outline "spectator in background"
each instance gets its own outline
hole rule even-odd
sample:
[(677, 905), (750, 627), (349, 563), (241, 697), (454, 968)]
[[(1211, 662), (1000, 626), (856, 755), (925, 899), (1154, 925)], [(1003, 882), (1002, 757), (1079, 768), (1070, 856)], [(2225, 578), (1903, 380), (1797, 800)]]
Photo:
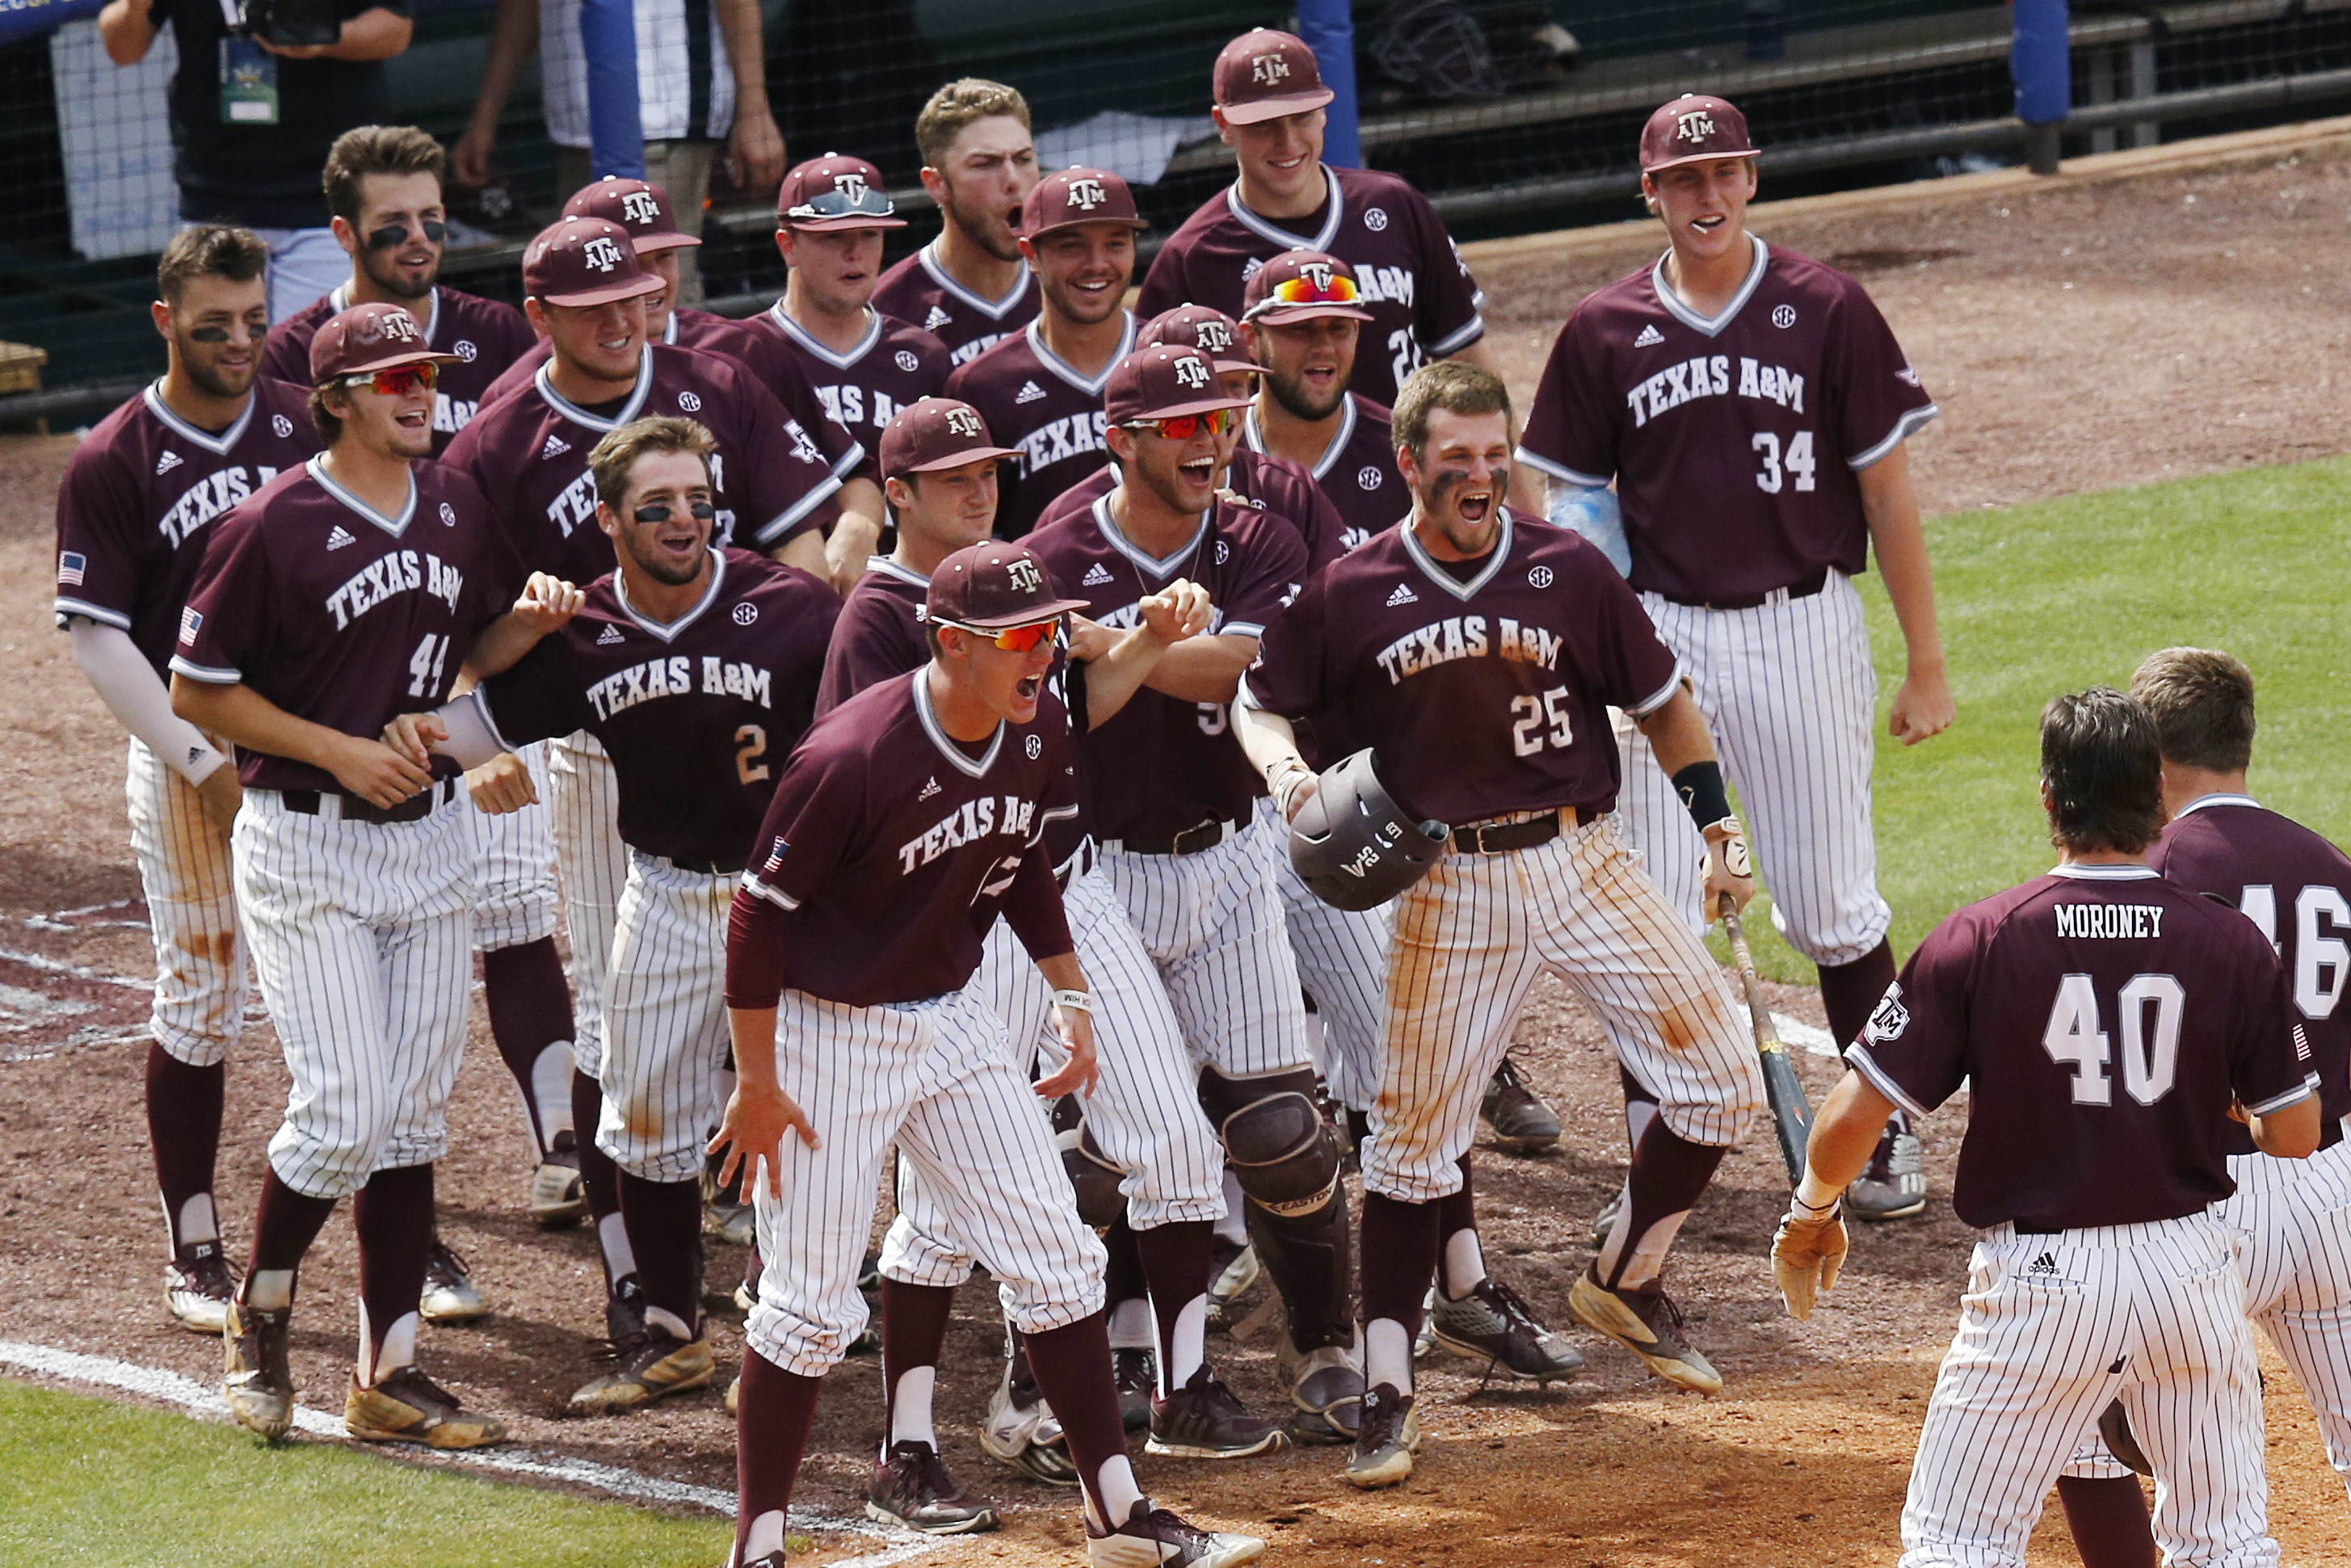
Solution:
[[(719, 142), (726, 142), (729, 179), (739, 188), (765, 193), (776, 188), (785, 169), (785, 143), (768, 106), (759, 0), (635, 0), (634, 12), (645, 178), (669, 193), (679, 232), (699, 239)], [(592, 179), (586, 62), (580, 41), (580, 0), (500, 0), (475, 113), (452, 152), (453, 183), (472, 190), (488, 183), (497, 122), (523, 65), (542, 45), (541, 84), (548, 132), (557, 146), (556, 189), (571, 193)], [(696, 254), (689, 248), (678, 254), (679, 281), (674, 304), (697, 305), (704, 297)]]
[[(143, 59), (165, 23), (172, 26), (180, 64), (170, 89), (169, 116), (182, 219), (190, 224), (221, 222), (250, 228), (268, 246), (267, 305), (273, 324), (308, 305), (348, 277), (350, 262), (332, 233), (318, 173), (336, 137), (351, 127), (392, 118), (382, 61), (407, 49), (413, 28), (406, 0), (309, 0), (280, 5), (261, 30), (250, 33), (232, 25), (237, 0), (110, 0), (99, 16), (99, 35), (110, 60), (126, 67)], [(333, 42), (300, 43), (279, 40), (332, 33)]]

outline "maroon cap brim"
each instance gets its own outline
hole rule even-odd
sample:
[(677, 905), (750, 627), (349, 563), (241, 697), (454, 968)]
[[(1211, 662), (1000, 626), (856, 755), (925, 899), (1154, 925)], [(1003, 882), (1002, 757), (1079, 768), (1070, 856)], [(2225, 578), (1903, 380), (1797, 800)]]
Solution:
[(702, 246), (703, 241), (698, 237), (676, 232), (650, 234), (633, 237), (632, 242), (633, 250), (640, 256), (664, 250)]
[(1244, 316), (1244, 321), (1263, 325), (1281, 325), (1315, 318), (1350, 319), (1364, 322), (1371, 322), (1375, 319), (1369, 313), (1353, 305), (1332, 302), (1285, 303), (1269, 300)]
[(1741, 150), (1725, 150), (1697, 152), (1643, 166), (1642, 173), (1649, 174), (1692, 163), (1733, 158), (1760, 158), (1760, 153), (1751, 147)]
[(1264, 374), (1265, 367), (1252, 360), (1242, 358), (1218, 358), (1211, 361), (1212, 368), (1218, 374), (1236, 371), (1255, 374)]
[(1092, 216), (1068, 219), (1033, 230), (1022, 228), (1016, 231), (1018, 237), (1032, 240), (1064, 230), (1093, 225), (1121, 225), (1135, 231), (1146, 230), (1151, 226), (1148, 221), (1139, 217)]
[(599, 305), (662, 291), (667, 287), (659, 277), (644, 274), (635, 278), (626, 279), (598, 288), (540, 296), (543, 303), (576, 308)]
[(908, 227), (907, 221), (900, 218), (850, 214), (831, 218), (798, 219), (778, 213), (778, 226), (801, 232), (826, 232), (862, 228), (883, 229)]
[(885, 477), (909, 473), (930, 472), (962, 466), (985, 459), (1006, 459), (1019, 455), (1018, 450), (988, 445), (980, 445), (930, 459), (922, 463), (890, 470)]
[(1042, 622), (1066, 613), (1083, 612), (1090, 608), (1090, 601), (1062, 599), (1049, 601), (1041, 605), (1024, 608), (1018, 613), (987, 617), (975, 617), (967, 621), (939, 622), (980, 631), (999, 631)]
[(1326, 87), (1308, 93), (1251, 100), (1239, 103), (1217, 105), (1228, 124), (1250, 124), (1305, 112), (1326, 106), (1335, 99), (1335, 92)]

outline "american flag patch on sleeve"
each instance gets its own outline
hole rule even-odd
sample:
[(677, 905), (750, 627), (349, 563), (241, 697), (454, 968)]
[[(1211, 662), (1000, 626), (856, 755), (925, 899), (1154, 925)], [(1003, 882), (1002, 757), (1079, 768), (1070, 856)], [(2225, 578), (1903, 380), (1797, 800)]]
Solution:
[(195, 641), (204, 619), (203, 614), (190, 606), (183, 610), (179, 637), (179, 642), (183, 644), (191, 644)]
[(77, 552), (60, 551), (56, 581), (59, 587), (78, 587), (83, 584), (87, 563), (85, 555)]

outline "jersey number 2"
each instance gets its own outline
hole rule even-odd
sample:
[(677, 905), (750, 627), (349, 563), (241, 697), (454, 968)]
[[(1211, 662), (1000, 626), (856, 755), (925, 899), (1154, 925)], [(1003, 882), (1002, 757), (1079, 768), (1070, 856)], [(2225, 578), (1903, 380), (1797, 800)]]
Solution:
[[(2185, 990), (2170, 974), (2147, 974), (2135, 976), (2117, 991), (2123, 1080), (2126, 1090), (2140, 1105), (2154, 1105), (2174, 1087)], [(2105, 1070), (2112, 1055), (2109, 1035), (2101, 1026), (2099, 1001), (2090, 975), (2075, 973), (2064, 976), (2044, 1034), (2043, 1046), (2053, 1061), (2074, 1068), (2071, 1097), (2075, 1104), (2111, 1105), (2112, 1085)]]
[(1770, 495), (1781, 493), (1787, 475), (1793, 475), (1795, 492), (1813, 492), (1815, 488), (1815, 465), (1812, 431), (1802, 430), (1791, 436), (1783, 457), (1778, 435), (1769, 432), (1757, 432), (1751, 438), (1750, 446), (1761, 455), (1762, 469), (1755, 477), (1760, 489)]
[(768, 742), (763, 727), (754, 725), (738, 726), (734, 737), (737, 746), (736, 757), (739, 782), (746, 787), (769, 778), (769, 769), (763, 760)]

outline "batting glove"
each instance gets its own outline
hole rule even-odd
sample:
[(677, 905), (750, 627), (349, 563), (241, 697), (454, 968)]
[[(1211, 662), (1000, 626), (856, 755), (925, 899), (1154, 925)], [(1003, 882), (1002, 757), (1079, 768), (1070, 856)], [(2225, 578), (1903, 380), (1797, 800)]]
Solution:
[(1847, 1254), (1848, 1240), (1840, 1201), (1818, 1211), (1794, 1201), (1777, 1228), (1771, 1253), (1775, 1280), (1790, 1314), (1799, 1320), (1809, 1319), (1816, 1296), (1833, 1290)]

